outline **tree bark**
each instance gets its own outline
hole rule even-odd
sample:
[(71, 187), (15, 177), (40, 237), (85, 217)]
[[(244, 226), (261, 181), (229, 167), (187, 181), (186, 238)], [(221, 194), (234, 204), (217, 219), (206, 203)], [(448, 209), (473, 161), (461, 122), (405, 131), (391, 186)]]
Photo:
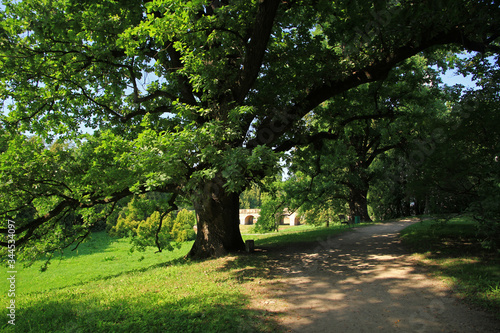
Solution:
[(229, 193), (224, 189), (222, 180), (219, 176), (215, 179), (207, 182), (193, 195), (193, 203), (197, 217), (197, 234), (195, 242), (187, 257), (200, 259), (223, 256), (231, 252), (244, 251), (245, 247), (239, 228), (239, 193)]
[(367, 201), (368, 187), (364, 188), (350, 187), (349, 202), (350, 217), (354, 222), (354, 216), (359, 216), (361, 221), (366, 222), (372, 222), (372, 221), (368, 213), (367, 205)]

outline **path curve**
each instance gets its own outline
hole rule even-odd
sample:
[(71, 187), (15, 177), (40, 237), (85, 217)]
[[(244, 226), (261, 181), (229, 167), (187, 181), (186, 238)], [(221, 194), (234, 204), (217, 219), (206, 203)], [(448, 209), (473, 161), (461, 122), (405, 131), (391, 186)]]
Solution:
[(428, 277), (415, 263), (399, 242), (398, 232), (416, 221), (407, 220), (353, 229), (352, 231), (305, 248), (301, 247), (269, 253), (270, 258), (275, 260), (275, 273), (282, 278), (278, 281), (266, 286), (266, 299), (259, 301), (259, 307), (267, 310), (281, 313), (278, 320), (290, 332), (356, 332), (465, 332), (500, 332), (500, 323), (492, 315), (469, 307), (462, 302), (452, 297), (448, 288), (441, 281)]

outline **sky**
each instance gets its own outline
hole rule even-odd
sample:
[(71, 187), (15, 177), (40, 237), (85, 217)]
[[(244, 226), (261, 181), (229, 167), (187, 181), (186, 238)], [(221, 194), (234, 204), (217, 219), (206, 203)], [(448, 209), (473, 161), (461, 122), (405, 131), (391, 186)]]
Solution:
[[(466, 89), (469, 88), (475, 88), (476, 86), (472, 79), (472, 76), (470, 75), (466, 77), (460, 74), (456, 74), (456, 70), (448, 70), (445, 74), (441, 75), (441, 77), (444, 83), (451, 86), (456, 84), (460, 84), (464, 86)], [(6, 112), (6, 107), (7, 103), (3, 105), (0, 105), (0, 113)]]
[(444, 83), (451, 86), (456, 84), (460, 84), (464, 86), (465, 86), (465, 88), (471, 87), (469, 88), (475, 88), (476, 86), (472, 79), (472, 75), (465, 77), (463, 75), (459, 74), (455, 74), (455, 70), (448, 70), (445, 74), (441, 76), (442, 79)]

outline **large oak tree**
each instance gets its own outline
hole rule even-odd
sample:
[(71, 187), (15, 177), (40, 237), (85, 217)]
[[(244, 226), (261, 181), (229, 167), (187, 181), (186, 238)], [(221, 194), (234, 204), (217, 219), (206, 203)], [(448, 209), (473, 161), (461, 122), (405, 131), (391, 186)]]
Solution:
[[(216, 256), (244, 248), (238, 225), (238, 195), (249, 183), (273, 172), (282, 151), (330, 136), (328, 132), (310, 135), (304, 117), (323, 102), (354, 87), (384, 78), (394, 65), (422, 51), (446, 45), (483, 52), (495, 49), (500, 35), (499, 8), (494, 1), (445, 0), (441, 1), (327, 1), (235, 0), (209, 1), (149, 0), (137, 1), (26, 0), (7, 2), (0, 15), (0, 95), (6, 110), (1, 118), (0, 213), (5, 234), (7, 218), (17, 220), (18, 245), (41, 251), (62, 245), (84, 236), (97, 219), (106, 217), (118, 201), (130, 195), (154, 191), (169, 193), (168, 209), (174, 209), (177, 197), (188, 198), (194, 205), (198, 218), (198, 235), (190, 254), (194, 257)], [(44, 146), (56, 138), (72, 144), (66, 148), (48, 149)], [(66, 217), (76, 213), (83, 217), (72, 222)]]

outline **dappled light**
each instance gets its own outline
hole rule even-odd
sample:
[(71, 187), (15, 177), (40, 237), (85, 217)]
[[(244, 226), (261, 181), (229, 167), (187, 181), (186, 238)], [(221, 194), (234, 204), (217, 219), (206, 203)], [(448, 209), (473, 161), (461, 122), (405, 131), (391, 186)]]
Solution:
[[(139, 1), (11, 0), (0, 5), (0, 239), (1, 263), (0, 303), (4, 313), (0, 329), (22, 332), (342, 332), (500, 332), (500, 324), (485, 313), (468, 309), (449, 293), (488, 309), (500, 309), (500, 268), (496, 267), (500, 248), (500, 25), (499, 1), (459, 0), (421, 1), (147, 0)], [(442, 76), (450, 70), (472, 79), (473, 88), (453, 84)], [(399, 234), (402, 229), (419, 220), (423, 233)], [(428, 225), (418, 218), (378, 223), (407, 216), (431, 217), (439, 222)], [(470, 215), (460, 226), (449, 226), (456, 214)], [(420, 244), (422, 259), (406, 251)], [(453, 286), (446, 286), (433, 276), (452, 279)]]
[(281, 323), (290, 328), (295, 332), (370, 332), (374, 331), (393, 332), (494, 332), (499, 326), (498, 322), (481, 312), (472, 310), (467, 313), (468, 308), (450, 296), (450, 291), (440, 282), (429, 277), (423, 269), (419, 267), (398, 240), (399, 230), (408, 225), (410, 221), (404, 221), (363, 228), (318, 242), (308, 248), (303, 246), (288, 247), (286, 251), (273, 252), (271, 249), (266, 255), (273, 265), (273, 269), (267, 273), (255, 268), (240, 272), (241, 276), (252, 275), (262, 278), (273, 277), (266, 289), (269, 300), (255, 304), (257, 309), (280, 312)]

